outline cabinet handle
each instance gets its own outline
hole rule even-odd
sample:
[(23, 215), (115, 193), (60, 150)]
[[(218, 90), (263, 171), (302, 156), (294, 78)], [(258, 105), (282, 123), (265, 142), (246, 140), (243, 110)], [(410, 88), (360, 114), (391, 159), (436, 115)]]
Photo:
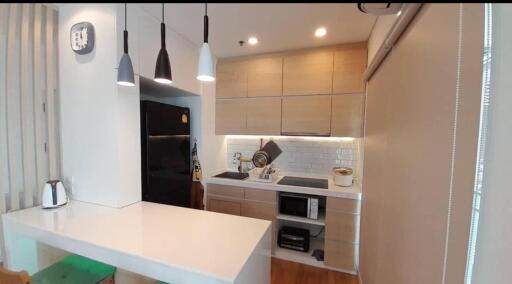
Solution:
[(331, 133), (326, 133), (308, 132), (281, 132), (281, 135), (290, 136), (312, 136), (323, 137), (327, 137), (331, 136)]

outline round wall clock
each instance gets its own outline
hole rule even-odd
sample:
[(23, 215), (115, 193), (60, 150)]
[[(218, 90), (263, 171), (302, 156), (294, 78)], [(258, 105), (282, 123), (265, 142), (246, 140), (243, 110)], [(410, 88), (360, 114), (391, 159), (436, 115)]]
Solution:
[(81, 55), (89, 53), (93, 50), (94, 46), (94, 40), (95, 36), (94, 27), (91, 23), (87, 22), (81, 22), (76, 24), (71, 27), (70, 36), (71, 47), (74, 52)]

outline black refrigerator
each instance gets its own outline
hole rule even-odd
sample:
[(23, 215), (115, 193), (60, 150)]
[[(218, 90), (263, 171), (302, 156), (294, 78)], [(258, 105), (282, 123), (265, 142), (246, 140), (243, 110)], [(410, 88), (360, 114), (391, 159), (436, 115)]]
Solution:
[(186, 207), (190, 207), (191, 189), (191, 163), (190, 140), (190, 109), (186, 108), (149, 101), (141, 101), (141, 137), (142, 169), (142, 200), (151, 202)]

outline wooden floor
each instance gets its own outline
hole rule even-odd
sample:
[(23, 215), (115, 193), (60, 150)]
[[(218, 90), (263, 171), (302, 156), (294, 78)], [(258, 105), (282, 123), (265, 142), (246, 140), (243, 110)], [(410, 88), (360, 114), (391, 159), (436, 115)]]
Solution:
[(319, 268), (273, 258), (272, 259), (271, 283), (274, 284), (358, 284), (357, 277), (352, 275), (334, 271)]

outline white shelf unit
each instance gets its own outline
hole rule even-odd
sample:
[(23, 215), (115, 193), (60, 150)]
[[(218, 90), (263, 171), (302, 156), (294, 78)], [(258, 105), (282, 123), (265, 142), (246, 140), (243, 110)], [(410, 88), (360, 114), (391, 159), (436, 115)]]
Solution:
[(282, 220), (309, 224), (321, 226), (325, 226), (325, 211), (320, 211), (319, 214), (319, 218), (315, 220), (316, 219), (311, 219), (302, 217), (280, 214), (277, 215), (277, 219)]
[(310, 244), (310, 248), (309, 252), (303, 252), (277, 247), (276, 248), (273, 256), (280, 259), (296, 262), (317, 267), (325, 268), (324, 261), (318, 261), (311, 255), (314, 249), (323, 249), (324, 245), (324, 240), (322, 239), (311, 238)]

